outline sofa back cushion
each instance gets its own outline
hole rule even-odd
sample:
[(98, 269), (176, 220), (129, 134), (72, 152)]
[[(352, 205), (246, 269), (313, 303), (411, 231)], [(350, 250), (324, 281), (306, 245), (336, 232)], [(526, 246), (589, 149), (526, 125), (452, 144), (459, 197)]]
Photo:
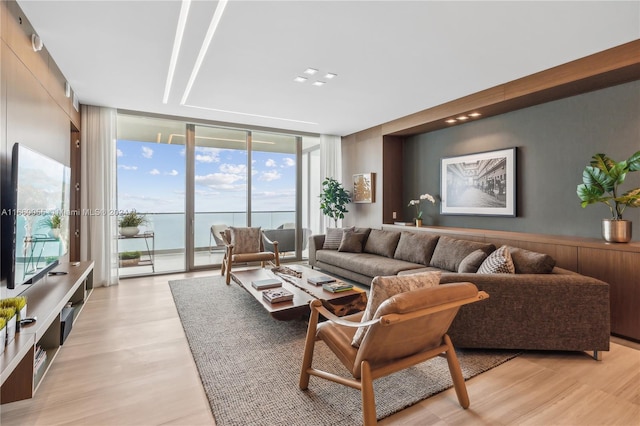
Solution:
[(422, 264), (428, 266), (429, 264), (438, 240), (439, 236), (421, 232), (415, 232), (403, 231), (400, 236), (394, 256), (395, 259), (408, 261), (409, 262)]
[(459, 264), (457, 272), (460, 273), (476, 273), (488, 255), (482, 249), (477, 249), (465, 257)]
[(354, 226), (349, 228), (327, 228), (325, 237), (322, 249), (334, 250), (338, 250), (342, 240), (343, 234), (343, 230), (346, 229), (354, 230)]
[(551, 273), (556, 263), (554, 259), (549, 255), (509, 246), (508, 249), (511, 255), (511, 258), (515, 267), (515, 272), (521, 274), (546, 274)]
[(479, 249), (488, 254), (494, 251), (496, 247), (492, 244), (465, 240), (454, 239), (446, 236), (441, 236), (438, 240), (437, 244), (430, 262), (430, 266), (453, 272), (457, 272), (461, 262), (471, 253)]
[(344, 252), (361, 253), (363, 248), (363, 243), (367, 235), (364, 233), (358, 233), (352, 229), (344, 229), (342, 239), (338, 251), (340, 252)]
[(369, 234), (364, 247), (363, 252), (375, 254), (391, 258), (393, 258), (400, 238), (400, 232), (372, 229)]

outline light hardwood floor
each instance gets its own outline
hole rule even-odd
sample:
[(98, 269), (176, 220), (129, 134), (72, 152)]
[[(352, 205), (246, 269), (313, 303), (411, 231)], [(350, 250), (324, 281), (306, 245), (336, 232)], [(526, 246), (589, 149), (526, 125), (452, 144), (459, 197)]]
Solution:
[[(0, 406), (1, 425), (213, 425), (214, 421), (174, 305), (167, 281), (171, 279), (219, 274), (219, 270), (122, 280), (119, 286), (95, 289), (34, 398)], [(640, 425), (640, 346), (614, 338), (610, 352), (599, 363), (580, 353), (529, 352), (466, 382), (472, 405), (467, 411), (459, 408), (453, 389), (432, 397), (379, 422), (383, 425), (466, 425), (470, 424), (503, 425)]]

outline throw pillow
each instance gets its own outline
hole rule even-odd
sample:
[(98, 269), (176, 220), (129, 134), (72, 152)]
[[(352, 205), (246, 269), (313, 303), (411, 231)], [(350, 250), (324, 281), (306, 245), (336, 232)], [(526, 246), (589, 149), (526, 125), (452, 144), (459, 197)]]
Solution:
[(234, 253), (258, 253), (260, 249), (261, 227), (244, 228), (230, 227), (231, 244), (234, 246)]
[(488, 254), (495, 250), (495, 246), (492, 244), (478, 242), (467, 240), (456, 239), (444, 236), (441, 236), (438, 241), (432, 257), (429, 266), (436, 267), (448, 271), (454, 272), (458, 271), (460, 263), (465, 257), (475, 250), (479, 249)]
[(554, 259), (549, 255), (509, 246), (508, 248), (515, 267), (515, 272), (519, 274), (546, 274), (551, 273), (556, 263)]
[[(439, 284), (441, 271), (435, 271), (399, 276), (378, 276), (373, 279), (367, 305), (360, 322), (365, 322), (373, 319), (378, 308), (384, 301), (397, 294), (422, 288), (435, 286)], [(352, 346), (359, 347), (366, 332), (369, 327), (360, 327), (356, 332), (352, 341)]]
[(363, 251), (369, 253), (375, 254), (391, 258), (393, 258), (400, 238), (400, 232), (372, 229), (370, 232)]
[(366, 233), (357, 233), (352, 229), (344, 229), (342, 239), (338, 251), (341, 252), (346, 252), (361, 253), (363, 246), (363, 242), (366, 236)]
[(500, 273), (515, 274), (515, 268), (511, 258), (511, 256), (507, 247), (503, 245), (487, 257), (478, 270), (477, 274), (489, 274)]
[(474, 251), (465, 257), (460, 263), (458, 267), (458, 273), (476, 273), (481, 265), (487, 257), (487, 253), (479, 249)]
[(324, 242), (322, 248), (326, 250), (337, 250), (341, 244), (343, 232), (344, 229), (349, 229), (353, 230), (355, 228), (353, 227), (349, 228), (327, 228)]
[(409, 262), (422, 264), (428, 266), (434, 250), (436, 246), (439, 236), (421, 232), (412, 232), (402, 231), (394, 256), (395, 259), (408, 261)]

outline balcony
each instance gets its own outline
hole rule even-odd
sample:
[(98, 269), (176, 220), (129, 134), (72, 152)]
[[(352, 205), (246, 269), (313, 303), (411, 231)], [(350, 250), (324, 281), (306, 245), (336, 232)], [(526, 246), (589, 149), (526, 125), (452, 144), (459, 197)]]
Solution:
[[(140, 227), (142, 234), (146, 231), (153, 231), (152, 238), (118, 239), (118, 252), (133, 251), (140, 251), (143, 260), (149, 259), (153, 262), (143, 262), (138, 266), (120, 267), (119, 272), (121, 277), (148, 275), (182, 271), (186, 269), (186, 255), (185, 242), (186, 222), (184, 213), (144, 213), (149, 223), (145, 226)], [(194, 243), (194, 267), (218, 267), (222, 262), (224, 251), (223, 247), (211, 236), (211, 225), (246, 226), (247, 212), (201, 212), (195, 214), (194, 229), (195, 238)], [(252, 226), (259, 226), (264, 230), (275, 229), (285, 224), (295, 222), (295, 211), (255, 211), (251, 213)], [(295, 259), (295, 252), (281, 253), (281, 260)], [(306, 249), (303, 253), (303, 258), (307, 257)]]

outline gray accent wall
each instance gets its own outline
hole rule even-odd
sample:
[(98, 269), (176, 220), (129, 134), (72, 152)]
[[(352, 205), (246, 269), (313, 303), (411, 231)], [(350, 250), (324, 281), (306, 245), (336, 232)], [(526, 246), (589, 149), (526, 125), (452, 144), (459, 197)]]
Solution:
[[(602, 203), (581, 208), (575, 187), (582, 182), (582, 171), (595, 153), (605, 153), (618, 162), (640, 150), (640, 80), (624, 84), (448, 128), (407, 138), (403, 145), (404, 204), (426, 192), (436, 196), (440, 194), (440, 158), (517, 147), (516, 173), (517, 177), (517, 217), (505, 217), (440, 215), (438, 205), (422, 204), (424, 225), (434, 225), (601, 238), (601, 219), (611, 217), (608, 208)], [(640, 240), (640, 208), (626, 208), (624, 218), (634, 221), (633, 241)], [(621, 192), (640, 187), (640, 171), (628, 175)], [(405, 206), (404, 217), (409, 221), (413, 216), (413, 211)]]

